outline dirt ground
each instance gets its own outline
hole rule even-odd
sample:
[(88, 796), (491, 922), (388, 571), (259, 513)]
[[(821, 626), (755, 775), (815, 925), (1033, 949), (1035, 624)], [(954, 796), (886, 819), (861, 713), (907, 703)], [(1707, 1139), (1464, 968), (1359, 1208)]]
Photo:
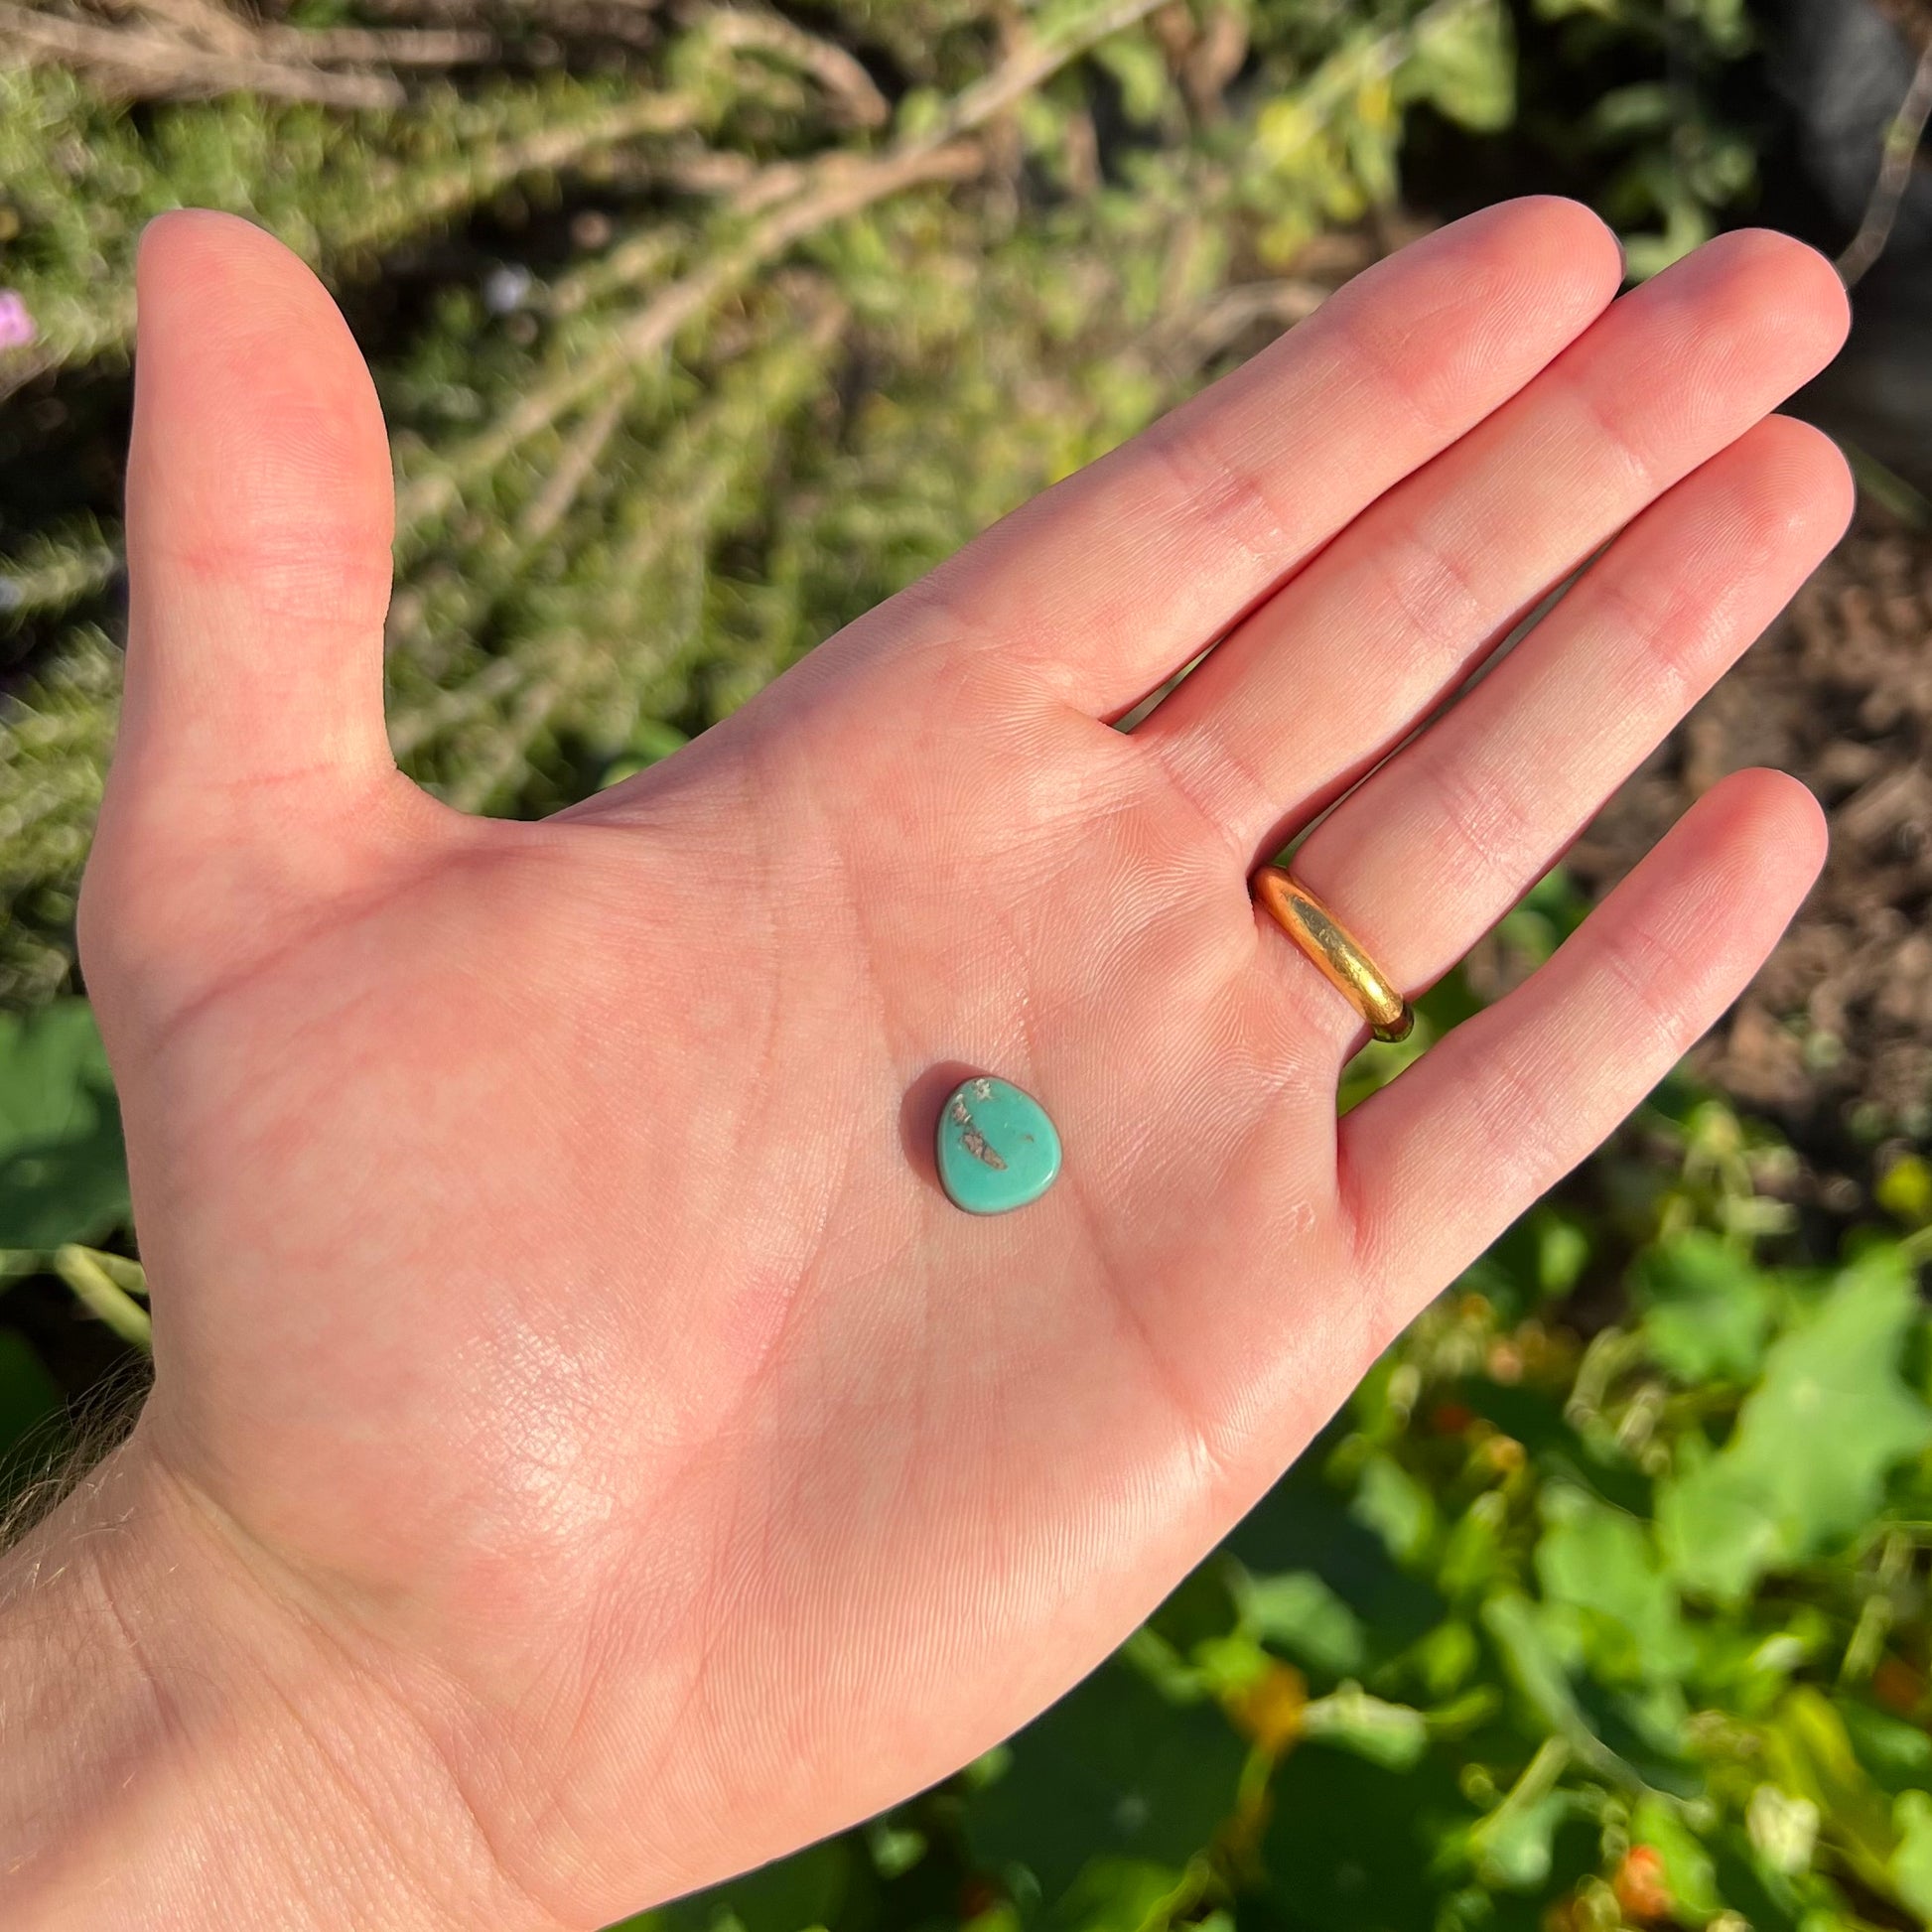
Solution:
[[(1932, 1142), (1932, 532), (1911, 532), (1868, 511), (1775, 626), (1612, 800), (1569, 857), (1573, 877), (1600, 897), (1712, 782), (1732, 769), (1763, 763), (1794, 772), (1814, 789), (1830, 813), (1833, 851), (1817, 889), (1752, 989), (1693, 1055), (1702, 1076), (1781, 1127), (1805, 1161), (1822, 1204), (1849, 1210), (1878, 1163), (1900, 1144)], [(1470, 961), (1477, 979), (1497, 970), (1494, 952)]]

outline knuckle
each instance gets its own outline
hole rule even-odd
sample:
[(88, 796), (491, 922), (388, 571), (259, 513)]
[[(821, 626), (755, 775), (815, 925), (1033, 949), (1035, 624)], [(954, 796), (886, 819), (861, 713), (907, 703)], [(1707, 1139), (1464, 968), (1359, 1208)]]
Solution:
[(1681, 953), (1638, 927), (1619, 934), (1604, 946), (1600, 963), (1618, 1001), (1620, 1030), (1630, 1061), (1666, 1065), (1675, 1061), (1685, 1046), (1684, 1007), (1670, 989), (1684, 982), (1690, 966)]
[(1273, 570), (1286, 562), (1293, 548), (1286, 515), (1260, 473), (1233, 457), (1216, 433), (1211, 416), (1195, 416), (1183, 409), (1155, 426), (1144, 438), (1147, 453), (1183, 515), (1205, 523)]
[(1485, 1095), (1474, 1124), (1484, 1172), (1494, 1177), (1497, 1197), (1514, 1199), (1541, 1192), (1554, 1176), (1569, 1166), (1568, 1140), (1547, 1093), (1513, 1050), (1504, 1049), (1489, 1064)]
[(1377, 550), (1372, 567), (1384, 601), (1396, 613), (1400, 630), (1391, 647), (1398, 665), (1411, 663), (1419, 651), (1437, 654), (1448, 652), (1459, 663), (1466, 645), (1491, 627), (1487, 605), (1474, 578), (1449, 545), (1438, 543), (1413, 528), (1391, 535)]
[(1694, 666), (1705, 654), (1703, 645), (1714, 626), (1708, 620), (1687, 623), (1684, 596), (1674, 585), (1665, 584), (1661, 595), (1641, 594), (1625, 575), (1605, 570), (1591, 592), (1598, 601), (1598, 613), (1618, 645), (1634, 658), (1643, 673), (1646, 703), (1685, 711), (1707, 681), (1695, 674)]
[(1464, 759), (1443, 759), (1433, 761), (1429, 779), (1441, 835), (1478, 874), (1482, 883), (1513, 893), (1541, 870), (1544, 841), (1539, 826), (1515, 781), (1492, 771), (1476, 774)]
[[(1336, 342), (1381, 412), (1418, 429), (1425, 443), (1448, 444), (1466, 427), (1467, 401), (1457, 363), (1433, 353), (1418, 353), (1419, 347), (1440, 339), (1444, 317), (1426, 304), (1419, 314), (1367, 302), (1337, 318)], [(1509, 279), (1478, 256), (1460, 276), (1454, 307), (1466, 316), (1480, 313), (1504, 295)]]
[(1637, 425), (1656, 419), (1644, 409), (1631, 409), (1618, 398), (1629, 390), (1623, 382), (1601, 388), (1593, 380), (1572, 374), (1565, 378), (1570, 400), (1599, 452), (1624, 471), (1642, 501), (1655, 494), (1662, 479), (1660, 459)]

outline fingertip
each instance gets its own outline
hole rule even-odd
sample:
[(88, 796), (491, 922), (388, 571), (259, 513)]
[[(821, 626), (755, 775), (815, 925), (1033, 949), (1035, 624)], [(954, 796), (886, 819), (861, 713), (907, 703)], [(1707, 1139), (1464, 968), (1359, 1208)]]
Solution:
[(243, 216), (207, 208), (175, 208), (153, 216), (140, 233), (136, 256), (137, 299), (146, 307), (179, 302), (191, 306), (203, 324), (218, 334), (231, 320), (268, 302), (309, 322), (325, 317), (341, 323), (333, 300), (308, 264), (269, 231)]
[(1531, 196), (1490, 206), (1446, 225), (1381, 261), (1340, 292), (1323, 311), (1340, 329), (1351, 330), (1383, 367), (1401, 369), (1405, 406), (1421, 409), (1445, 443), (1467, 426), (1473, 399), (1481, 398), (1477, 416), (1505, 401), (1588, 330), (1614, 299), (1622, 272), (1615, 238), (1597, 216), (1581, 204), (1556, 196)]
[(1811, 890), (1828, 856), (1830, 836), (1828, 816), (1810, 788), (1794, 775), (1772, 767), (1746, 767), (1722, 778), (1698, 801), (1684, 823), (1687, 837), (1729, 846), (1733, 860), (1733, 885), (1740, 894), (1754, 894), (1784, 920)]
[(137, 261), (146, 256), (151, 247), (167, 247), (176, 235), (189, 235), (200, 229), (215, 230), (231, 226), (253, 228), (253, 224), (241, 217), (225, 211), (196, 207), (178, 207), (164, 209), (149, 217), (142, 227), (137, 246)]
[(1830, 847), (1830, 824), (1826, 810), (1812, 789), (1794, 774), (1770, 767), (1751, 767), (1743, 774), (1755, 782), (1757, 799), (1808, 878), (1815, 878), (1825, 863)]
[(1847, 457), (1837, 442), (1819, 427), (1794, 417), (1772, 413), (1750, 432), (1754, 467), (1788, 505), (1787, 514), (1792, 536), (1822, 557), (1843, 537), (1857, 508), (1857, 483)]
[(1819, 249), (1782, 230), (1761, 226), (1746, 226), (1718, 238), (1754, 260), (1816, 306), (1820, 314), (1843, 333), (1849, 329), (1851, 317), (1849, 291), (1835, 263)]
[(1730, 230), (1700, 246), (1657, 280), (1669, 279), (1701, 294), (1712, 279), (1725, 279), (1739, 323), (1756, 341), (1773, 340), (1799, 350), (1798, 358), (1815, 370), (1829, 362), (1843, 345), (1851, 324), (1850, 300), (1844, 283), (1831, 260), (1812, 247), (1776, 229), (1758, 227)]
[(1616, 234), (1599, 213), (1578, 199), (1554, 194), (1533, 194), (1513, 198), (1497, 206), (1515, 222), (1536, 235), (1555, 252), (1587, 254), (1597, 269), (1621, 272), (1624, 251)]
[(175, 209), (154, 218), (142, 232), (137, 260), (138, 320), (134, 432), (129, 467), (130, 540), (139, 544), (151, 529), (168, 545), (211, 558), (217, 546), (246, 565), (249, 550), (288, 551), (290, 538), (306, 528), (315, 551), (387, 562), (391, 512), (387, 442), (372, 381), (336, 303), (310, 268), (270, 232), (239, 216), (204, 209)]
[(393, 497), (387, 440), (374, 387), (345, 321), (312, 270), (265, 229), (233, 215), (184, 208), (150, 221), (140, 240), (133, 425), (126, 472), (129, 638), (120, 763), (178, 770), (389, 765), (381, 718), (381, 629), (389, 595)]
[(305, 265), (268, 231), (242, 216), (207, 208), (178, 207), (153, 215), (141, 229), (136, 248), (135, 267), (137, 302), (147, 304), (170, 295), (179, 287), (189, 294), (207, 293), (208, 278), (225, 276), (232, 264), (253, 257), (267, 262), (282, 257), (305, 278), (313, 279)]
[(1516, 263), (1554, 281), (1569, 285), (1600, 307), (1620, 287), (1625, 271), (1623, 248), (1616, 234), (1598, 214), (1582, 202), (1555, 194), (1532, 194), (1493, 204), (1449, 226), (1496, 242)]

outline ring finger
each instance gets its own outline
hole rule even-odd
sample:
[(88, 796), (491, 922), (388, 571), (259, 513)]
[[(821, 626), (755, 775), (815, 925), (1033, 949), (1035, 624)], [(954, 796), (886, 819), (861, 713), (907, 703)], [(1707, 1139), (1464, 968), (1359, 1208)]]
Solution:
[[(1842, 534), (1852, 508), (1852, 483), (1842, 455), (1820, 431), (1773, 416), (1692, 474), (1636, 520), (1526, 638), (1450, 710), (1359, 784), (1311, 831), (1295, 858), (1295, 875), (1330, 904), (1396, 984), (1413, 990), (1434, 981), (1518, 899), (1581, 830), (1599, 805), (1765, 626)], [(1285, 942), (1276, 956), (1281, 972), (1346, 1035), (1358, 1028), (1354, 1015)]]

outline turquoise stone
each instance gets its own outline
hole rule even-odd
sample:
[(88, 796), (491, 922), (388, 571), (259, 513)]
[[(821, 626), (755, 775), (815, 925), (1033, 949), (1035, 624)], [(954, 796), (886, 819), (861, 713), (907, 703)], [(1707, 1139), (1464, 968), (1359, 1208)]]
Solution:
[(1061, 1148), (1058, 1134), (1039, 1103), (1010, 1082), (982, 1075), (965, 1081), (948, 1098), (939, 1117), (936, 1140), (937, 1173), (946, 1193), (958, 1207), (975, 1214), (1000, 1214), (1026, 1205), (1044, 1193), (1061, 1171)]

